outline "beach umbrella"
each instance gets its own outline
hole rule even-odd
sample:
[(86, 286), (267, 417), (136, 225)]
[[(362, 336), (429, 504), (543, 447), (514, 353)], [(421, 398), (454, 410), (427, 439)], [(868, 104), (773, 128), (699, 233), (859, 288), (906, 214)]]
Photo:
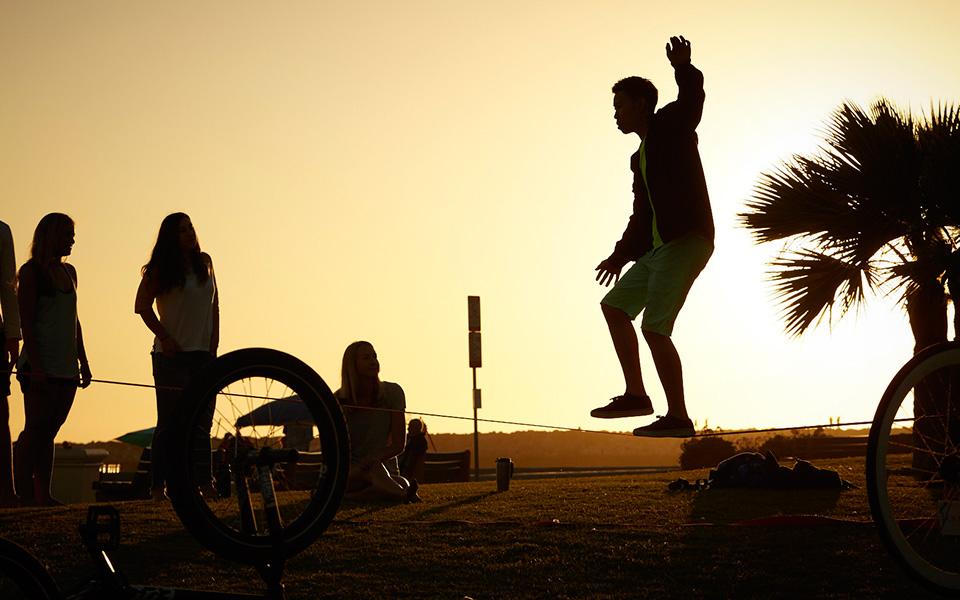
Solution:
[(313, 417), (307, 407), (296, 394), (285, 398), (269, 402), (238, 418), (235, 424), (237, 428), (253, 426), (280, 426), (299, 423), (313, 424)]
[(145, 448), (151, 446), (154, 433), (156, 427), (150, 427), (150, 428), (129, 432), (118, 437), (114, 440)]

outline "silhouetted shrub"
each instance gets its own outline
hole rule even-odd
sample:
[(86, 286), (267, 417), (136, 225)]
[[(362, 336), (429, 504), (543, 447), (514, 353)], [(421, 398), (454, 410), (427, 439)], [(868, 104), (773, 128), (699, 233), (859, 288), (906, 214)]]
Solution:
[(680, 466), (683, 470), (711, 467), (715, 466), (721, 461), (738, 453), (737, 447), (731, 442), (721, 437), (700, 437), (685, 440), (681, 445)]
[(769, 450), (776, 456), (780, 458), (804, 456), (815, 441), (826, 436), (822, 429), (817, 429), (810, 432), (793, 430), (789, 435), (779, 434), (765, 440), (759, 447), (758, 451), (763, 453)]

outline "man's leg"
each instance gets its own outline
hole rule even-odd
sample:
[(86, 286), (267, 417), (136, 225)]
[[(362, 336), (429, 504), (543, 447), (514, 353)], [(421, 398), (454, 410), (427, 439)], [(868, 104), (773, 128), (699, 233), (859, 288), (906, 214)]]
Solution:
[(591, 410), (591, 416), (598, 418), (617, 418), (648, 415), (653, 413), (652, 403), (646, 393), (642, 378), (639, 357), (638, 339), (632, 319), (643, 310), (646, 300), (647, 283), (649, 272), (642, 258), (634, 264), (618, 281), (613, 288), (603, 299), (601, 306), (622, 371), (625, 383), (625, 391), (624, 395), (613, 397), (608, 405)]
[(674, 324), (693, 283), (705, 265), (713, 251), (712, 243), (695, 235), (669, 242), (660, 248), (651, 261), (650, 294), (651, 300), (646, 307), (641, 327), (652, 354), (668, 403), (668, 414), (652, 424), (634, 429), (634, 435), (660, 437), (686, 437), (694, 434), (693, 425), (687, 414), (683, 385), (682, 367), (679, 355), (671, 339)]
[(642, 378), (639, 355), (638, 339), (631, 318), (622, 310), (605, 304), (601, 304), (602, 311), (606, 320), (610, 333), (623, 373), (626, 386), (625, 393), (640, 396), (646, 395), (645, 389)]
[(668, 336), (649, 331), (643, 331), (644, 337), (650, 349), (668, 404), (668, 415), (675, 417), (687, 419), (688, 415), (685, 404), (681, 360), (672, 339)]

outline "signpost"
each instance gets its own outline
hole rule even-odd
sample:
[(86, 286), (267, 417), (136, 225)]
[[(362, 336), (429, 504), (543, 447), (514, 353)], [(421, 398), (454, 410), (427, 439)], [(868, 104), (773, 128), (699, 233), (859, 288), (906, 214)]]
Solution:
[(469, 353), (469, 365), (472, 369), (473, 385), (474, 443), (474, 461), (475, 479), (479, 481), (479, 446), (477, 412), (481, 405), (481, 390), (477, 388), (477, 371), (482, 365), (480, 322), (480, 296), (468, 296), (468, 331)]

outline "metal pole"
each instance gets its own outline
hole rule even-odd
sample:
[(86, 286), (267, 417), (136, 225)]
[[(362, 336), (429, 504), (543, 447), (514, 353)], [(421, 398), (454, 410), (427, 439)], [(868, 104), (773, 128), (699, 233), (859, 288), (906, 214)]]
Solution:
[(479, 481), (480, 476), (479, 455), (478, 421), (477, 404), (476, 400), (477, 396), (476, 371), (476, 367), (472, 367), (473, 379), (473, 396), (474, 430), (474, 456), (475, 480)]
[(469, 365), (472, 370), (473, 384), (472, 397), (474, 420), (474, 472), (475, 480), (479, 480), (480, 475), (478, 417), (478, 410), (480, 406), (480, 392), (477, 388), (477, 374), (476, 369), (482, 366), (480, 300), (480, 296), (468, 296), (468, 325)]

